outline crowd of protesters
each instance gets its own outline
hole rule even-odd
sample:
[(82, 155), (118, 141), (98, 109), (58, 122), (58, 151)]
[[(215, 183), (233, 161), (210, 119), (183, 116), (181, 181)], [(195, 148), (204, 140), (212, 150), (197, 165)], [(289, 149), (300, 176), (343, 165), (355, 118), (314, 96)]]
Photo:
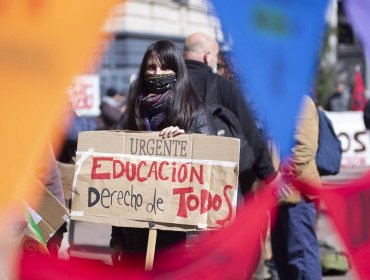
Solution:
[[(279, 164), (275, 162), (262, 125), (253, 111), (251, 104), (245, 99), (237, 72), (231, 65), (228, 57), (220, 54), (218, 43), (211, 36), (201, 33), (193, 33), (185, 39), (183, 53), (173, 42), (166, 40), (156, 41), (149, 46), (144, 55), (136, 78), (130, 86), (128, 96), (112, 88), (107, 90), (100, 107), (102, 114), (98, 117), (83, 117), (71, 114), (71, 124), (66, 136), (66, 140), (58, 160), (65, 163), (73, 163), (77, 145), (77, 132), (88, 130), (106, 130), (117, 129), (139, 131), (158, 131), (160, 136), (169, 138), (186, 133), (219, 134), (211, 110), (214, 104), (231, 111), (241, 128), (240, 138), (249, 149), (241, 149), (240, 159), (249, 162), (239, 175), (239, 194), (244, 196), (252, 192), (259, 182), (270, 184), (274, 182), (279, 186), (274, 192), (279, 202), (279, 215), (271, 236), (272, 251), (275, 265), (280, 279), (320, 279), (321, 273), (319, 247), (315, 231), (317, 197), (303, 195), (296, 190), (293, 181), (297, 179), (320, 186), (320, 179), (315, 161), (315, 157), (318, 147), (319, 122), (315, 103), (308, 95), (304, 97), (300, 114), (297, 118), (294, 136), (295, 144), (292, 148), (290, 157)], [(129, 265), (131, 256), (145, 256), (148, 229), (113, 227), (110, 242), (112, 261), (114, 265), (124, 264)], [(159, 230), (156, 247), (157, 251), (179, 243), (185, 244), (191, 242), (193, 237), (185, 232), (165, 231)], [(335, 93), (328, 100), (326, 109), (332, 111), (344, 111), (348, 109), (349, 103), (343, 84), (338, 84)], [(50, 181), (54, 182), (53, 192), (62, 201), (57, 170), (52, 159), (53, 166), (49, 179), (43, 179), (45, 186)], [(65, 226), (49, 241), (54, 256), (61, 242), (61, 237), (66, 230)], [(260, 264), (253, 279), (264, 279), (264, 275), (259, 270), (265, 264), (262, 257)]]

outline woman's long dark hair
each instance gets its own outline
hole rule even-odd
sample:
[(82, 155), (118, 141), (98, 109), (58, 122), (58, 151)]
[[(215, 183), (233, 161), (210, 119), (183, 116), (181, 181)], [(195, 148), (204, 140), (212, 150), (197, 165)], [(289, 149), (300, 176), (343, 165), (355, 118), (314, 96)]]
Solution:
[(149, 47), (144, 55), (137, 78), (130, 89), (126, 119), (126, 128), (130, 130), (146, 130), (144, 123), (144, 113), (141, 104), (142, 96), (147, 93), (145, 88), (144, 77), (148, 60), (152, 57), (159, 61), (162, 68), (169, 69), (176, 73), (176, 83), (172, 89), (170, 105), (167, 110), (165, 119), (160, 127), (177, 126), (186, 131), (190, 126), (195, 113), (199, 108), (201, 101), (200, 97), (195, 91), (189, 80), (187, 70), (181, 53), (174, 42), (166, 40), (162, 40), (153, 43)]

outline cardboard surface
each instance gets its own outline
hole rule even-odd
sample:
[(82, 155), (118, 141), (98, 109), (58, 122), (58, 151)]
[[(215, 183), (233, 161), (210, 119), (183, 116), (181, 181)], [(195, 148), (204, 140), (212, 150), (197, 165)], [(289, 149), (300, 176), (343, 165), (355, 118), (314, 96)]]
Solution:
[(57, 165), (61, 179), (63, 187), (64, 194), (66, 201), (70, 200), (72, 196), (72, 186), (75, 168), (75, 164), (68, 164), (57, 161)]
[(237, 190), (239, 155), (239, 140), (231, 138), (193, 134), (186, 134), (167, 139), (162, 139), (157, 132), (92, 131), (79, 133), (73, 196), (71, 217), (75, 220), (109, 224), (118, 226), (137, 227), (149, 227), (149, 221), (151, 227), (170, 230), (196, 230), (208, 228), (221, 228), (231, 222), (235, 215), (237, 196)]
[[(39, 228), (43, 238), (47, 242), (63, 224), (69, 217), (70, 215), (67, 209), (56, 199), (54, 195), (49, 192), (42, 184), (42, 183), (35, 179), (36, 183), (31, 196), (32, 196), (29, 200), (25, 201), (26, 207), (29, 206), (31, 210), (28, 210)], [(34, 237), (34, 234), (30, 232), (30, 228), (26, 228), (25, 235), (30, 237)], [(34, 212), (32, 214), (32, 209)]]

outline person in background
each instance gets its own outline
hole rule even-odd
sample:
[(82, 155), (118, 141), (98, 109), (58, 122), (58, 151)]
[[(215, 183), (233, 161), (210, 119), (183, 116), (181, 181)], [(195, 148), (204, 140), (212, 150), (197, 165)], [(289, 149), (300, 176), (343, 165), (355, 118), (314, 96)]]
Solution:
[(64, 141), (62, 145), (61, 150), (57, 158), (58, 161), (69, 164), (74, 164), (75, 162), (77, 148), (78, 136), (79, 132), (86, 131), (93, 131), (98, 129), (98, 122), (96, 116), (78, 116), (75, 111), (71, 108), (65, 113), (66, 117), (65, 131), (63, 133)]
[[(216, 135), (216, 128), (200, 98), (190, 83), (184, 61), (180, 52), (175, 43), (165, 40), (155, 42), (149, 46), (142, 60), (139, 72), (136, 79), (130, 88), (127, 111), (122, 121), (119, 128), (137, 131), (158, 131), (160, 136), (164, 138), (174, 137), (183, 133), (199, 133)], [(138, 256), (142, 258), (145, 256), (149, 229), (113, 227), (110, 244), (112, 248), (111, 258), (114, 264), (131, 262), (131, 256)], [(182, 232), (158, 230), (156, 246), (156, 251), (186, 240), (186, 233)]]
[[(38, 164), (35, 173), (35, 177), (53, 194), (64, 207), (66, 207), (65, 198), (61, 180), (52, 146), (48, 143), (44, 151), (44, 153), (39, 156), (38, 160)], [(67, 223), (65, 222), (47, 242), (47, 248), (51, 257), (58, 258), (58, 252), (62, 242), (64, 233), (67, 232)]]
[(366, 105), (363, 112), (363, 116), (364, 124), (367, 130), (370, 130), (370, 101), (369, 99), (366, 103)]
[(100, 106), (101, 114), (100, 119), (101, 117), (102, 124), (97, 128), (103, 130), (115, 129), (122, 115), (126, 109), (126, 105), (125, 103), (126, 99), (124, 95), (113, 88), (108, 88), (106, 94), (103, 98)]
[[(267, 183), (273, 182), (277, 174), (272, 162), (270, 154), (265, 137), (257, 126), (257, 122), (253, 116), (249, 105), (243, 95), (241, 88), (240, 81), (230, 67), (228, 60), (219, 53), (219, 48), (217, 42), (211, 37), (203, 33), (194, 33), (186, 38), (184, 46), (184, 56), (186, 65), (195, 88), (202, 99), (208, 105), (213, 105), (208, 100), (223, 106), (233, 112), (242, 127), (244, 137), (252, 149), (254, 160), (252, 164), (252, 168), (241, 172), (239, 176), (241, 194), (246, 195), (250, 193), (257, 178)], [(263, 270), (263, 259), (261, 258), (260, 265), (252, 279), (263, 279), (261, 270)], [(217, 90), (212, 98), (206, 95), (213, 94), (206, 88), (213, 88), (210, 84), (212, 80), (216, 82), (216, 86)], [(240, 155), (246, 158), (252, 156), (249, 154)]]
[(321, 273), (321, 267), (318, 242), (315, 231), (316, 209), (317, 198), (313, 196), (301, 194), (294, 186), (292, 182), (293, 179), (301, 181), (319, 188), (321, 184), (320, 178), (315, 159), (318, 147), (319, 127), (319, 118), (315, 103), (310, 97), (304, 95), (303, 104), (300, 114), (298, 118), (294, 135), (295, 144), (291, 150), (291, 156), (280, 165), (280, 172), (279, 179), (281, 183), (277, 191), (277, 195), (281, 202), (274, 228), (272, 229), (271, 240), (273, 256), (280, 279), (288, 280), (309, 279), (316, 280), (322, 278)]
[(216, 98), (211, 98), (219, 104), (225, 107), (234, 113), (242, 126), (245, 138), (253, 149), (255, 159), (252, 170), (247, 171), (240, 175), (241, 188), (243, 193), (249, 192), (253, 183), (255, 182), (256, 178), (270, 182), (276, 177), (276, 172), (273, 166), (266, 141), (256, 125), (249, 106), (244, 98), (239, 86), (235, 81), (228, 79), (216, 74), (218, 61), (219, 48), (217, 42), (211, 37), (202, 33), (194, 33), (186, 38), (184, 48), (184, 55), (185, 61), (191, 80), (196, 90), (204, 102), (206, 101), (207, 89), (207, 84), (211, 76), (215, 76), (217, 87), (217, 94)]
[(350, 110), (357, 111), (363, 111), (366, 105), (367, 100), (366, 97), (366, 90), (365, 85), (363, 81), (360, 65), (356, 65), (355, 68), (354, 79), (353, 90), (350, 103)]
[(344, 84), (340, 83), (338, 84), (337, 84), (335, 92), (330, 96), (325, 107), (325, 110), (330, 111), (344, 111), (348, 110), (349, 102), (349, 98), (346, 93)]
[(219, 75), (227, 79), (232, 80), (236, 80), (237, 78), (237, 77), (229, 60), (226, 56), (226, 55), (220, 52), (219, 52), (218, 56), (217, 73)]

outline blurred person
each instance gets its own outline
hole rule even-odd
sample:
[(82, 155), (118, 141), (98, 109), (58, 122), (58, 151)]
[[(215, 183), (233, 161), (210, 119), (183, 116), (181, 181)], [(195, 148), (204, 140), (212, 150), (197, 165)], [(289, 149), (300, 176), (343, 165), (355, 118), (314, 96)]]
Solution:
[(207, 89), (210, 80), (216, 80), (217, 93), (212, 101), (225, 107), (234, 113), (238, 119), (242, 127), (246, 139), (253, 149), (255, 159), (252, 170), (248, 171), (240, 176), (241, 186), (243, 193), (247, 193), (256, 179), (271, 181), (276, 175), (265, 139), (257, 127), (248, 105), (238, 85), (235, 81), (227, 79), (217, 74), (217, 69), (219, 49), (217, 42), (211, 36), (201, 33), (193, 33), (185, 39), (184, 54), (185, 62), (192, 82), (198, 93), (204, 102), (206, 101)]
[(236, 76), (233, 69), (230, 64), (230, 62), (226, 56), (226, 55), (220, 52), (219, 52), (218, 56), (217, 73), (219, 75), (227, 79), (232, 80), (236, 80)]
[[(225, 107), (234, 113), (242, 128), (244, 136), (250, 146), (251, 146), (254, 160), (252, 164), (252, 169), (245, 170), (239, 174), (240, 190), (243, 195), (249, 194), (257, 178), (268, 183), (272, 181), (276, 176), (276, 172), (274, 168), (266, 140), (257, 126), (249, 106), (245, 99), (241, 90), (241, 86), (229, 64), (226, 58), (219, 54), (219, 48), (217, 43), (211, 36), (201, 33), (194, 33), (186, 38), (184, 46), (184, 55), (185, 61), (191, 80), (202, 99), (208, 105), (212, 105), (211, 102), (221, 105)], [(260, 256), (259, 264), (253, 279), (264, 279), (263, 274), (264, 259)], [(213, 93), (206, 89), (212, 87), (211, 82), (216, 82), (216, 90), (212, 98), (206, 95)], [(241, 161), (245, 158), (251, 157), (251, 154), (243, 154), (241, 150)], [(217, 60), (221, 57), (221, 61)]]
[(291, 181), (295, 179), (317, 187), (321, 186), (320, 176), (317, 167), (315, 158), (318, 149), (319, 127), (319, 118), (316, 106), (313, 100), (309, 96), (304, 96), (300, 114), (297, 120), (294, 136), (295, 144), (291, 150), (291, 156), (280, 165), (280, 175), (281, 185), (277, 192), (279, 198), (281, 203), (279, 209), (276, 222), (271, 234), (271, 240), (273, 256), (280, 279), (289, 280), (306, 279), (310, 279), (314, 280), (321, 279), (321, 268), (318, 242), (315, 231), (316, 209), (317, 198), (309, 195), (304, 195), (295, 189)]
[[(163, 39), (150, 45), (143, 57), (138, 75), (130, 89), (127, 112), (119, 126), (120, 129), (126, 129), (136, 131), (159, 131), (159, 135), (164, 138), (169, 138), (185, 133), (217, 134), (216, 128), (208, 112), (190, 83), (184, 61), (180, 51), (174, 43)], [(110, 244), (112, 248), (111, 258), (114, 264), (131, 262), (133, 256), (145, 257), (149, 230), (140, 228), (130, 228), (112, 227), (112, 234)], [(156, 246), (156, 251), (186, 240), (186, 232), (158, 230)]]
[(365, 91), (365, 87), (362, 76), (360, 64), (355, 66), (354, 80), (353, 91), (351, 99), (350, 109), (354, 111), (363, 111), (366, 105), (367, 99), (366, 101)]
[(112, 88), (108, 88), (106, 95), (102, 99), (100, 106), (101, 113), (100, 117), (102, 122), (98, 129), (107, 130), (116, 128), (119, 120), (126, 109), (125, 100), (125, 95)]
[(70, 107), (66, 108), (66, 113), (63, 115), (66, 116), (65, 121), (63, 136), (64, 141), (61, 148), (59, 155), (57, 156), (57, 160), (63, 163), (74, 164), (75, 162), (76, 153), (77, 149), (78, 133), (84, 131), (95, 131), (98, 127), (98, 122), (96, 116), (88, 116), (80, 115), (82, 116), (77, 115), (76, 111), (72, 108), (72, 104), (70, 104)]
[(370, 100), (368, 100), (365, 107), (363, 112), (363, 116), (364, 124), (367, 130), (370, 130)]
[(349, 102), (349, 98), (346, 93), (344, 84), (340, 83), (338, 84), (337, 84), (335, 92), (330, 96), (325, 107), (326, 111), (344, 111), (348, 110)]

